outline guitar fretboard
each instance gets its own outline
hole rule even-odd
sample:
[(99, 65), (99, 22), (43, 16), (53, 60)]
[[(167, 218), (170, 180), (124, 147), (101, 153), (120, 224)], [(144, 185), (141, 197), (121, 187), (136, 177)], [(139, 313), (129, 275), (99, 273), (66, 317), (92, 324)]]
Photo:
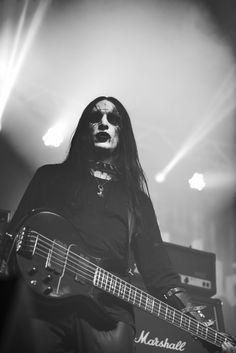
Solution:
[(93, 285), (131, 304), (143, 310), (152, 314), (161, 319), (170, 323), (175, 326), (180, 328), (185, 331), (186, 331), (195, 336), (215, 345), (220, 347), (225, 340), (225, 336), (222, 334), (200, 322), (188, 316), (180, 311), (157, 299), (149, 294), (127, 282), (112, 274), (102, 268), (98, 267), (97, 268), (94, 275)]

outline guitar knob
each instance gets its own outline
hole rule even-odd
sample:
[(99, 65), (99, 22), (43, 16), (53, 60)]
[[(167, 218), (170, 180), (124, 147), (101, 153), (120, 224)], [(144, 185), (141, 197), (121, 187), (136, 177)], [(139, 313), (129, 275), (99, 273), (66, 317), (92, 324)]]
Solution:
[(34, 274), (38, 271), (37, 266), (36, 268), (35, 266), (31, 268), (28, 272), (29, 275), (33, 275)]
[(48, 286), (44, 291), (43, 293), (46, 295), (50, 294), (53, 290), (54, 289), (50, 286)]
[(52, 275), (48, 274), (43, 280), (44, 283), (50, 283), (51, 282), (53, 278)]

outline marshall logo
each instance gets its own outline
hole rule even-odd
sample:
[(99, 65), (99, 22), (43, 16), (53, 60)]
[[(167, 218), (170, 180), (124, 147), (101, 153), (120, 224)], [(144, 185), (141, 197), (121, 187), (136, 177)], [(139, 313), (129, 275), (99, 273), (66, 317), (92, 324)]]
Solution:
[(136, 342), (134, 343), (142, 344), (150, 346), (160, 347), (163, 348), (176, 351), (183, 351), (185, 350), (186, 342), (181, 340), (175, 343), (173, 342), (169, 342), (168, 338), (162, 339), (164, 340), (159, 340), (158, 337), (151, 338), (149, 337), (150, 333), (150, 331), (148, 331), (142, 330), (139, 337), (138, 338), (136, 337), (134, 341)]

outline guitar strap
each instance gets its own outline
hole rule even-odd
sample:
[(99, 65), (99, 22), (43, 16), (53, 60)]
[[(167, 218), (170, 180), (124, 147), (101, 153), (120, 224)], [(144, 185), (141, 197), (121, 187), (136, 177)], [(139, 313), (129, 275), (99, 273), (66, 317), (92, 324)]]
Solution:
[(128, 207), (128, 250), (127, 257), (128, 271), (127, 269), (128, 274), (132, 276), (134, 275), (134, 271), (135, 265), (133, 254), (131, 247), (131, 243), (133, 238), (134, 228), (135, 223), (134, 216), (132, 209), (133, 208)]

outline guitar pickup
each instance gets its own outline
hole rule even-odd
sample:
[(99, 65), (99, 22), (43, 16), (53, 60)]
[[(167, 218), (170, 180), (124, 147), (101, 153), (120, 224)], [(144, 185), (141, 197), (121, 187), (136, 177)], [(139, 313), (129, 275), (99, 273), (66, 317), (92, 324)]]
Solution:
[(60, 275), (62, 274), (65, 267), (65, 263), (67, 258), (67, 245), (57, 240), (54, 240), (48, 252), (48, 253), (45, 266), (47, 270)]
[(75, 269), (75, 275), (74, 279), (76, 282), (80, 282), (81, 284), (85, 284), (86, 282), (86, 278), (87, 272), (88, 274), (90, 270), (89, 267), (90, 264), (89, 259), (90, 261), (89, 257), (85, 256), (86, 255), (79, 253), (77, 259), (76, 258)]

